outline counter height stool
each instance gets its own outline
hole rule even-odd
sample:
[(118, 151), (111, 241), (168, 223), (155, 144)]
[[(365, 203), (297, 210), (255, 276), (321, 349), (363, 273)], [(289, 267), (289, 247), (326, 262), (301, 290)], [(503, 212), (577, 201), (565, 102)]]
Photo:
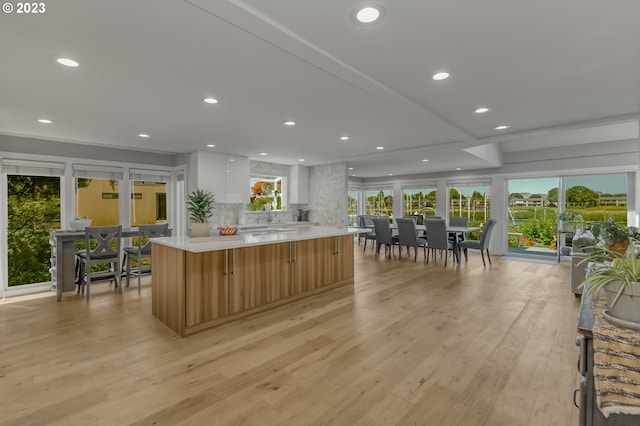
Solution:
[(129, 287), (132, 270), (132, 259), (137, 259), (138, 265), (136, 269), (138, 278), (138, 292), (141, 292), (142, 259), (151, 259), (151, 248), (152, 244), (150, 238), (170, 236), (170, 232), (167, 223), (164, 224), (142, 224), (138, 226), (137, 245), (124, 248), (124, 254), (126, 262), (126, 286)]
[[(78, 253), (78, 257), (81, 263), (81, 274), (78, 292), (84, 291), (84, 287), (86, 284), (86, 299), (90, 299), (90, 286), (92, 279), (101, 280), (107, 279), (115, 282), (118, 293), (122, 294), (120, 263), (122, 225), (116, 226), (98, 226), (85, 228), (85, 236), (86, 250)], [(105, 271), (91, 271), (93, 265), (108, 265), (109, 269)]]

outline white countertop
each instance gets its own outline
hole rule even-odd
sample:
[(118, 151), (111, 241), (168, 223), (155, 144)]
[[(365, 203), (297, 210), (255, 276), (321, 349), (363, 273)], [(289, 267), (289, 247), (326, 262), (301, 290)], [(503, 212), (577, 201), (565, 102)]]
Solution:
[(354, 233), (354, 228), (344, 228), (313, 226), (295, 226), (281, 230), (275, 229), (267, 231), (257, 231), (253, 232), (247, 231), (238, 235), (230, 236), (196, 237), (198, 238), (182, 236), (153, 238), (152, 242), (158, 244), (180, 249), (191, 252), (203, 252), (277, 243), (347, 235)]
[(246, 224), (230, 225), (235, 226), (239, 229), (247, 229), (247, 230), (255, 228), (279, 227), (298, 226), (302, 226), (319, 225), (319, 222), (313, 222), (298, 221), (294, 222), (274, 222), (262, 223)]

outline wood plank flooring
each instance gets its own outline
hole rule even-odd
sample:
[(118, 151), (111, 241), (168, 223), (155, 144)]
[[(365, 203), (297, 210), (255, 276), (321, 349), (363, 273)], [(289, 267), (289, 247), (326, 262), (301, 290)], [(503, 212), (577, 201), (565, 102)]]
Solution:
[(120, 297), (106, 283), (92, 286), (92, 300), (66, 292), (61, 303), (56, 303), (54, 293), (0, 301), (0, 425), (509, 425), (577, 425), (578, 410), (572, 405), (572, 393), (577, 384), (576, 320), (579, 302), (569, 291), (570, 264), (548, 265), (493, 259), (493, 265), (483, 268), (479, 254), (470, 254), (469, 262), (445, 267), (442, 259), (427, 264), (420, 260), (377, 257), (355, 245), (355, 284), (182, 339), (152, 316), (150, 277), (144, 277), (141, 295), (133, 285)]

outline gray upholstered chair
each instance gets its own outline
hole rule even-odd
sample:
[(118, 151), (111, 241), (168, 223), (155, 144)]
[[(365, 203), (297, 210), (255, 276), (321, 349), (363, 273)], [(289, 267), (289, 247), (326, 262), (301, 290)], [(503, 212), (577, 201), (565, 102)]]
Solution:
[(398, 242), (401, 254), (402, 250), (402, 247), (407, 247), (407, 253), (410, 257), (410, 248), (414, 246), (414, 261), (417, 261), (417, 252), (419, 247), (422, 247), (424, 251), (424, 256), (426, 260), (426, 253), (427, 239), (417, 237), (416, 220), (413, 216), (410, 218), (400, 218), (396, 219), (398, 227)]
[(358, 228), (365, 229), (370, 229), (371, 231), (367, 233), (358, 233), (358, 240), (359, 246), (363, 238), (364, 240), (364, 247), (363, 251), (367, 250), (366, 249), (367, 240), (372, 240), (372, 251), (373, 249), (373, 242), (376, 241), (375, 228), (374, 229), (373, 217), (369, 215), (357, 215), (357, 222)]
[(391, 258), (393, 251), (393, 246), (398, 244), (398, 237), (392, 235), (391, 227), (388, 218), (375, 218), (375, 216), (372, 220), (375, 228), (376, 256), (379, 255), (380, 248), (383, 244), (385, 248), (385, 255), (389, 254), (389, 258)]
[[(78, 257), (81, 263), (81, 276), (78, 288), (78, 293), (84, 292), (86, 287), (86, 299), (90, 299), (90, 287), (92, 280), (104, 280), (115, 281), (116, 288), (118, 293), (122, 294), (120, 261), (122, 226), (98, 226), (85, 228), (85, 236), (86, 250), (78, 253)], [(103, 265), (103, 267), (92, 270), (92, 266)]]
[[(439, 218), (440, 219), (427, 218), (425, 222), (427, 237), (427, 251), (432, 249), (432, 255), (435, 259), (435, 250), (444, 250), (445, 254), (445, 266), (447, 265), (448, 253), (449, 249), (453, 251), (453, 244), (448, 237), (447, 227), (445, 219)], [(428, 252), (427, 255), (427, 264), (429, 260)]]
[(453, 216), (449, 218), (449, 225), (452, 226), (461, 226), (466, 227), (468, 226), (469, 218), (467, 217)]
[[(453, 216), (449, 218), (449, 225), (452, 226), (468, 227), (469, 217)], [(462, 233), (455, 235), (457, 234), (449, 234), (449, 238), (455, 245), (462, 241), (466, 239), (466, 235)], [(457, 236), (457, 241), (455, 240)]]
[[(126, 267), (126, 286), (129, 287), (131, 274), (135, 271), (137, 273), (138, 281), (138, 291), (141, 292), (142, 259), (151, 259), (151, 243), (150, 238), (169, 236), (168, 224), (164, 224), (142, 224), (138, 226), (137, 245), (133, 246), (125, 247), (123, 251), (124, 252)], [(137, 259), (137, 268), (132, 269), (132, 260)]]
[(465, 257), (465, 261), (467, 261), (467, 248), (476, 249), (480, 250), (484, 267), (486, 264), (484, 257), (484, 251), (486, 250), (487, 257), (491, 265), (491, 261), (489, 251), (490, 238), (494, 227), (497, 222), (495, 219), (489, 219), (485, 224), (484, 228), (481, 235), (480, 240), (465, 240), (460, 243), (460, 248), (464, 251)]

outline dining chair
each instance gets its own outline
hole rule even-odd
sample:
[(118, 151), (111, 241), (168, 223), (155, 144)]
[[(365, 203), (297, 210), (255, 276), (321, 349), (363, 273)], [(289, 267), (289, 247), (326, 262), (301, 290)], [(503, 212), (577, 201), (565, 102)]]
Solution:
[[(169, 231), (168, 224), (141, 224), (138, 226), (137, 241), (137, 245), (125, 247), (123, 251), (125, 259), (126, 269), (126, 287), (129, 287), (131, 274), (136, 271), (138, 279), (138, 293), (141, 289), (142, 259), (151, 259), (151, 248), (152, 244), (150, 239), (152, 238), (169, 236)], [(133, 259), (137, 259), (137, 268), (132, 269), (132, 263)]]
[(423, 238), (419, 238), (417, 235), (416, 224), (416, 218), (413, 217), (409, 218), (400, 218), (396, 219), (398, 227), (398, 240), (400, 255), (402, 254), (402, 247), (407, 247), (407, 253), (410, 257), (410, 248), (414, 246), (414, 261), (417, 261), (417, 252), (419, 247), (422, 247), (424, 251), (424, 256), (426, 260), (426, 252), (427, 240)]
[(371, 230), (371, 232), (358, 234), (358, 242), (360, 246), (361, 239), (364, 239), (364, 247), (363, 252), (366, 250), (367, 240), (372, 240), (372, 251), (373, 249), (374, 243), (376, 239), (374, 225), (372, 216), (368, 215), (358, 215), (358, 228), (369, 229)]
[[(468, 227), (469, 217), (453, 216), (449, 218), (449, 225), (459, 227)], [(458, 244), (462, 241), (465, 240), (466, 236), (463, 232), (459, 234), (449, 234), (449, 238), (453, 243)], [(456, 240), (457, 237), (457, 242)]]
[[(453, 249), (453, 245), (448, 236), (446, 221), (442, 218), (436, 219), (428, 218), (425, 220), (425, 224), (427, 235), (427, 251), (432, 250), (432, 255), (435, 260), (435, 250), (444, 250), (445, 254), (445, 266), (447, 265), (448, 251)], [(427, 264), (429, 260), (428, 252), (427, 255)], [(454, 261), (455, 259), (455, 252), (454, 255)]]
[[(116, 226), (98, 226), (85, 228), (85, 237), (86, 249), (78, 253), (78, 257), (81, 263), (81, 277), (78, 286), (78, 294), (85, 291), (85, 285), (87, 290), (85, 294), (87, 301), (90, 297), (90, 287), (92, 280), (104, 280), (115, 281), (116, 289), (120, 295), (122, 292), (120, 262), (121, 256), (121, 247), (122, 225)], [(98, 266), (93, 269), (92, 266)]]
[(416, 235), (421, 238), (424, 238), (425, 236), (424, 220), (424, 216), (420, 215), (403, 215), (403, 218), (410, 218), (414, 220), (416, 224)]
[(484, 228), (481, 235), (480, 240), (465, 240), (460, 243), (460, 247), (464, 252), (465, 257), (465, 261), (467, 261), (467, 249), (471, 248), (480, 250), (482, 258), (483, 264), (486, 267), (484, 256), (484, 251), (486, 250), (487, 257), (491, 265), (491, 260), (489, 252), (489, 248), (492, 231), (494, 227), (498, 220), (493, 219), (489, 219), (485, 224)]
[(379, 256), (380, 248), (383, 244), (385, 248), (385, 257), (389, 252), (389, 258), (391, 258), (393, 251), (393, 246), (398, 244), (398, 237), (392, 235), (391, 227), (388, 218), (372, 218), (375, 229), (376, 252), (376, 256)]

